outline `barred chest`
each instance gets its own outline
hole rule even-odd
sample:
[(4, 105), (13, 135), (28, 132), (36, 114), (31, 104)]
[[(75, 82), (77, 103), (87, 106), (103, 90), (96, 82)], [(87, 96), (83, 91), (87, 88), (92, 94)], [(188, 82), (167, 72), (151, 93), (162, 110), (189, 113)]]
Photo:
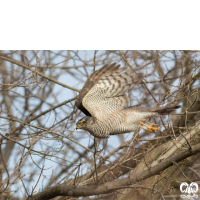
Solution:
[(111, 134), (115, 133), (116, 135), (119, 132), (121, 132), (123, 128), (121, 125), (122, 121), (123, 123), (122, 117), (117, 117), (113, 115), (109, 115), (109, 116), (105, 118), (105, 119), (101, 121), (99, 120), (95, 120), (95, 122), (92, 127), (92, 128), (89, 132), (96, 137), (103, 138), (108, 138), (110, 135)]

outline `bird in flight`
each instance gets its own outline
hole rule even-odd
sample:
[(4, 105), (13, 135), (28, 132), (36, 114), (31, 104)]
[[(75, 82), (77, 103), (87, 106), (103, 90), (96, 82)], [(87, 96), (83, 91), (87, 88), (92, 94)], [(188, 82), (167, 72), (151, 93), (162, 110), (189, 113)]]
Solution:
[[(148, 126), (144, 123), (147, 119), (161, 115), (168, 114), (181, 106), (175, 105), (168, 105), (163, 107), (151, 108), (136, 108), (128, 107), (129, 102), (129, 98), (126, 93), (126, 91), (132, 88), (136, 85), (142, 82), (143, 77), (143, 73), (134, 73), (138, 70), (130, 69), (124, 67), (120, 68), (120, 66), (115, 63), (109, 65), (105, 65), (101, 68), (99, 70), (95, 71), (89, 76), (79, 94), (77, 97), (75, 104), (86, 116), (82, 118), (78, 121), (76, 125), (76, 129), (81, 129), (86, 130), (95, 137), (100, 138), (107, 138), (111, 135), (115, 135), (119, 134), (126, 133), (138, 130), (139, 128), (143, 128), (146, 132), (151, 133), (160, 128), (161, 127), (153, 127), (153, 123)], [(144, 125), (148, 128), (146, 129), (140, 125)]]

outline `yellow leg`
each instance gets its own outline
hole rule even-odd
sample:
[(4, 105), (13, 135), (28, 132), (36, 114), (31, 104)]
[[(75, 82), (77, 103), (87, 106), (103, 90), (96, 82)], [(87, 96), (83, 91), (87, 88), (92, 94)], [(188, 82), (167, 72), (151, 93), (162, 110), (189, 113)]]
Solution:
[(143, 128), (145, 127), (140, 126), (140, 128), (141, 128), (147, 132), (148, 133), (152, 133), (159, 129), (160, 129), (160, 127), (154, 128), (156, 127), (152, 127), (153, 123), (150, 124), (150, 126), (147, 125), (142, 122), (139, 122), (144, 126), (148, 128), (148, 129)]

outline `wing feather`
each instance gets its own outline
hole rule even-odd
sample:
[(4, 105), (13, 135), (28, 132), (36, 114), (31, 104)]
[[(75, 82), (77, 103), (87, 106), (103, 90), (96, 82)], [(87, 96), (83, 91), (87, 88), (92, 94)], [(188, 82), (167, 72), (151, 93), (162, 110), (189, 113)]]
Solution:
[(126, 108), (129, 102), (129, 99), (127, 95), (126, 96), (126, 91), (131, 88), (137, 84), (141, 82), (143, 75), (142, 73), (134, 74), (136, 70), (129, 70), (128, 71), (126, 67), (124, 67), (120, 69), (116, 68), (116, 70), (111, 73), (111, 70), (107, 73), (100, 79), (98, 81), (83, 98), (82, 100), (82, 104), (87, 111), (93, 116), (99, 119), (99, 120), (106, 115), (107, 115), (112, 112), (113, 112), (117, 109), (121, 109)]
[(91, 116), (90, 112), (84, 107), (82, 103), (83, 99), (85, 96), (90, 90), (100, 79), (108, 74), (110, 74), (118, 70), (120, 66), (121, 65), (116, 65), (116, 63), (114, 63), (110, 65), (107, 64), (100, 68), (99, 70), (95, 71), (89, 76), (79, 94), (77, 97), (75, 104), (85, 115), (90, 116)]

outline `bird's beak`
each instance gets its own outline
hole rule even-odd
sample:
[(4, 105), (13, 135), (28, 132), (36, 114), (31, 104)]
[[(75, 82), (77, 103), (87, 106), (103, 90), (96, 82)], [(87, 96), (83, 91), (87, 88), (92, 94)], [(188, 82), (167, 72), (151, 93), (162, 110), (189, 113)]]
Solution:
[(76, 125), (76, 130), (79, 129), (78, 125)]

